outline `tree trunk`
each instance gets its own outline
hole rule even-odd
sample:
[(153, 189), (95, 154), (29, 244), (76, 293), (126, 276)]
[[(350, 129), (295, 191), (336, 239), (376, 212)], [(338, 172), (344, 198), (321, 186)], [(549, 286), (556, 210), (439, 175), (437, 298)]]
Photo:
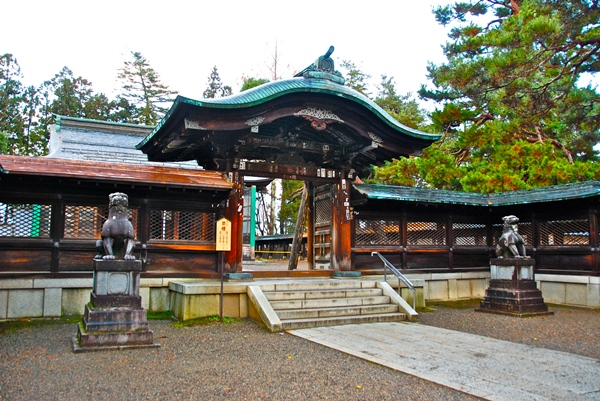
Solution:
[(297, 267), (298, 259), (303, 237), (304, 229), (304, 222), (305, 222), (308, 210), (308, 185), (305, 181), (303, 185), (302, 195), (297, 218), (291, 251), (288, 264), (288, 270), (295, 270)]

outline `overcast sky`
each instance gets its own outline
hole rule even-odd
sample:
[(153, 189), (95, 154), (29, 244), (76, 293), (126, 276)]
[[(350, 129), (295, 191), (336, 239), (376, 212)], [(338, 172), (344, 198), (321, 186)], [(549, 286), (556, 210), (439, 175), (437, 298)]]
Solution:
[(288, 1), (283, 0), (153, 1), (122, 0), (86, 1), (47, 0), (43, 1), (15, 0), (3, 2), (0, 41), (0, 54), (11, 53), (18, 59), (26, 85), (38, 85), (51, 78), (66, 65), (75, 75), (91, 80), (95, 92), (102, 92), (113, 98), (120, 87), (115, 77), (132, 51), (141, 52), (168, 86), (182, 95), (195, 99), (201, 99), (212, 67), (216, 64), (223, 83), (231, 86), (236, 93), (242, 84), (242, 76), (268, 77), (276, 44), (279, 52), (279, 74), (286, 79), (306, 67), (333, 45), (336, 69), (340, 69), (341, 60), (351, 60), (364, 72), (373, 76), (372, 82), (379, 83), (381, 74), (394, 76), (399, 93), (416, 92), (426, 80), (427, 62), (441, 63), (444, 59), (441, 48), (447, 37), (447, 30), (437, 24), (431, 11), (433, 6), (451, 3), (446, 0), (376, 0), (355, 2), (322, 0)]

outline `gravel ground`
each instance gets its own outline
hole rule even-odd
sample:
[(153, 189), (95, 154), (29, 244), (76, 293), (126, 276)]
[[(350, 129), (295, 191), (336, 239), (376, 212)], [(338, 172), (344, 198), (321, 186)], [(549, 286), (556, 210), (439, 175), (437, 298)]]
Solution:
[(151, 321), (151, 326), (161, 348), (81, 353), (75, 354), (70, 349), (70, 338), (76, 331), (75, 324), (57, 324), (6, 331), (0, 335), (0, 400), (238, 400), (466, 400), (474, 398), (447, 388), (359, 359), (288, 334), (275, 334), (268, 332), (253, 321), (245, 320), (237, 322), (178, 328), (168, 321)]
[[(342, 353), (287, 334), (272, 334), (250, 320), (176, 328), (172, 321), (162, 320), (149, 322), (161, 348), (81, 353), (76, 354), (71, 351), (70, 338), (77, 332), (75, 323), (58, 323), (3, 330), (0, 323), (0, 400), (185, 400), (215, 399), (228, 400), (472, 400), (476, 398)], [(473, 312), (471, 307), (462, 305), (463, 309), (434, 305), (435, 312), (421, 313), (420, 323), (600, 358), (600, 310), (556, 308), (554, 316), (523, 319)]]
[(600, 359), (600, 309), (569, 308), (550, 304), (549, 309), (554, 315), (541, 316), (528, 318), (519, 318), (510, 316), (477, 312), (473, 310), (479, 306), (478, 300), (469, 302), (428, 304), (427, 307), (436, 311), (429, 313), (420, 313), (419, 322), (423, 324), (465, 332), (528, 345), (571, 353), (594, 358)]

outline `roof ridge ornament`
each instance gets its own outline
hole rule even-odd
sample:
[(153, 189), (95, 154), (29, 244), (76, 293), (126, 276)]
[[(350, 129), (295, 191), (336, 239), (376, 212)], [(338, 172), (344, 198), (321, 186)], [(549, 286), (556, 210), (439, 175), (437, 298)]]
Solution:
[(342, 85), (345, 85), (345, 80), (340, 72), (335, 70), (333, 59), (330, 57), (334, 50), (334, 46), (330, 46), (327, 52), (323, 55), (317, 58), (315, 62), (294, 76), (297, 77), (326, 79)]

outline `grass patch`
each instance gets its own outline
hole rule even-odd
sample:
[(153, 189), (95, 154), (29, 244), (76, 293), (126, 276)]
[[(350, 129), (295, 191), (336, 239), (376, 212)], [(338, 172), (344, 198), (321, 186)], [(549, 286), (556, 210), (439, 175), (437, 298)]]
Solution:
[(78, 315), (72, 315), (70, 316), (65, 316), (58, 318), (25, 318), (17, 320), (6, 321), (0, 322), (0, 334), (1, 334), (26, 328), (48, 326), (58, 324), (80, 323), (82, 316)]
[(480, 306), (481, 299), (466, 299), (464, 300), (440, 301), (433, 301), (427, 302), (427, 308), (433, 307), (434, 311), (436, 306), (454, 309), (467, 309), (476, 308)]
[(147, 315), (147, 319), (150, 320), (171, 320), (175, 319), (174, 315), (171, 311), (157, 312), (149, 312), (148, 310)]
[[(202, 325), (206, 325), (218, 323), (222, 323), (219, 316), (209, 316), (205, 317), (183, 321), (177, 321), (173, 323), (174, 327), (179, 328), (190, 327)], [(223, 317), (223, 324), (227, 325), (228, 324), (243, 321), (239, 318), (235, 318)]]

